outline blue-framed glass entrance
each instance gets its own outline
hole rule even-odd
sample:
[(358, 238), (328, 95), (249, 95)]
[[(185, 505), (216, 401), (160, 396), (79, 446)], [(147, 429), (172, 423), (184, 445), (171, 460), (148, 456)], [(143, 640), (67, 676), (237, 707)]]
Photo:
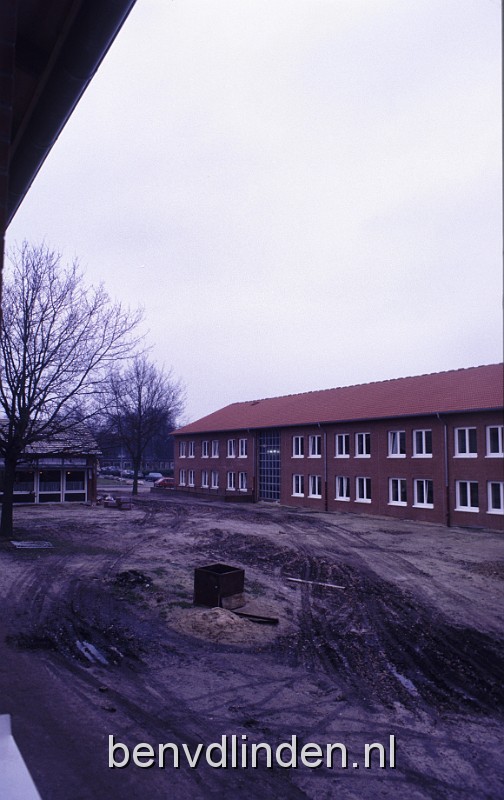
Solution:
[(280, 498), (280, 434), (278, 430), (271, 430), (260, 433), (259, 442), (258, 464), (259, 478), (259, 500), (272, 501), (278, 501)]

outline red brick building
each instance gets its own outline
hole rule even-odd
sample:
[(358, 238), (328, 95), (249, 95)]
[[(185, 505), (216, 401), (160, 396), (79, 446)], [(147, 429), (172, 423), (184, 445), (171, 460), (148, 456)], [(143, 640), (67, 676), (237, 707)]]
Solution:
[(364, 513), (452, 525), (504, 529), (504, 463), (503, 364), (485, 366), (233, 404), (175, 431), (175, 476), (179, 490), (193, 495), (231, 500), (268, 501), (316, 510)]

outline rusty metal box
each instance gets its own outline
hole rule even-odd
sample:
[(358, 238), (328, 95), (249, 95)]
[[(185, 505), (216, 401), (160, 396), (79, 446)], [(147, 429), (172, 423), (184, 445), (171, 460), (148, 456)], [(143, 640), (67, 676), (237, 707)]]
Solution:
[(243, 569), (223, 564), (214, 564), (203, 567), (195, 568), (194, 575), (194, 604), (212, 607), (221, 606), (221, 602), (222, 598), (244, 593), (244, 577), (245, 573)]

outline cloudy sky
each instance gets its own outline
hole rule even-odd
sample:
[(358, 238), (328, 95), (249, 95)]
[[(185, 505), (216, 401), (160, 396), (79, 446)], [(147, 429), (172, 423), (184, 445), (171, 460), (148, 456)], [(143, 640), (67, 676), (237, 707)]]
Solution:
[(154, 359), (181, 378), (189, 392), (185, 421), (194, 420), (230, 402), (496, 362), (502, 359), (501, 103), (500, 98), (500, 0), (139, 0), (41, 171), (7, 232), (7, 248), (24, 240), (47, 243), (70, 260), (77, 256), (91, 284), (103, 280), (111, 295), (125, 304), (143, 304)]

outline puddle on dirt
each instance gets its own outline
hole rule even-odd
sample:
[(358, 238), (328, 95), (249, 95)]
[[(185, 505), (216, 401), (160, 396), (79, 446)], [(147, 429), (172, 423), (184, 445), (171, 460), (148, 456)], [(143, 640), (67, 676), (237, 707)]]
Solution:
[(103, 665), (108, 665), (108, 661), (96, 647), (92, 644), (86, 641), (82, 641), (77, 640), (76, 645), (77, 649), (92, 663), (100, 663)]
[(54, 547), (52, 543), (47, 541), (19, 541), (11, 540), (11, 544), (17, 549), (46, 549)]
[(414, 696), (418, 696), (419, 692), (413, 683), (406, 677), (397, 671), (393, 666), (394, 665), (389, 665), (390, 671), (394, 676), (409, 693)]

